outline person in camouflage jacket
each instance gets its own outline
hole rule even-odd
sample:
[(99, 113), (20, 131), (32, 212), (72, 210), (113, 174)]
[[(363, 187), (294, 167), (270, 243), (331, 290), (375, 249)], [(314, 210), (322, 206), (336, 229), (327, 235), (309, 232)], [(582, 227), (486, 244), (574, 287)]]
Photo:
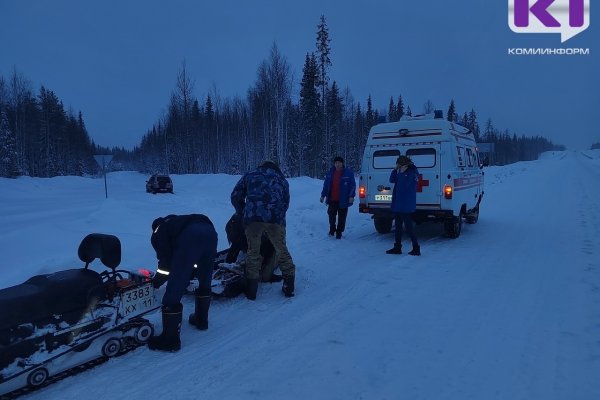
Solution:
[(286, 297), (294, 297), (295, 266), (286, 245), (285, 237), (286, 213), (288, 209), (290, 199), (288, 182), (279, 168), (273, 161), (267, 160), (254, 170), (245, 174), (235, 186), (231, 194), (231, 202), (235, 209), (237, 214), (242, 216), (248, 244), (246, 275), (246, 297), (251, 300), (255, 300), (257, 291), (260, 267), (263, 261), (260, 252), (261, 242), (263, 235), (269, 240), (275, 249), (275, 253), (283, 276), (283, 284), (282, 291)]

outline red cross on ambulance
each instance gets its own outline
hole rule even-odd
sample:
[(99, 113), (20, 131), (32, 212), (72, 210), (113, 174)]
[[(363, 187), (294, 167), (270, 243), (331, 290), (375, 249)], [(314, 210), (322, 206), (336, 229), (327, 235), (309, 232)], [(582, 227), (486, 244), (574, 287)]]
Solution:
[(419, 174), (418, 177), (417, 187), (416, 190), (417, 192), (421, 192), (423, 191), (423, 187), (425, 187), (429, 186), (429, 180), (424, 180), (422, 174)]

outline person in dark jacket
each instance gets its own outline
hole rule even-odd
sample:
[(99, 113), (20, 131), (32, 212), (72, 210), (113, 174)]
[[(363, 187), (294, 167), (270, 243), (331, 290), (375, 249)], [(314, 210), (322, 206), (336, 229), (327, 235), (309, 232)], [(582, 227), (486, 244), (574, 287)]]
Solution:
[(413, 229), (413, 223), (412, 214), (416, 209), (416, 194), (419, 172), (408, 156), (401, 156), (397, 158), (396, 167), (391, 173), (389, 181), (395, 184), (393, 190), (391, 207), (395, 217), (395, 243), (393, 248), (386, 251), (387, 254), (401, 254), (401, 243), (403, 230), (402, 228), (403, 224), (407, 234), (411, 239), (413, 247), (409, 254), (415, 256), (421, 255), (420, 251), (420, 247)]
[(161, 334), (150, 338), (148, 345), (151, 350), (177, 351), (181, 348), (180, 337), (180, 330), (182, 318), (182, 308), (181, 299), (189, 283), (190, 276), (195, 276), (199, 282), (199, 286), (195, 293), (195, 312), (189, 316), (189, 322), (201, 330), (208, 330), (208, 314), (211, 298), (211, 283), (214, 260), (217, 252), (217, 234), (211, 221), (207, 216), (199, 214), (189, 215), (171, 215), (155, 219), (152, 224), (152, 230), (151, 243), (156, 252), (158, 263), (157, 272), (153, 280), (153, 287), (158, 288), (166, 282), (167, 284), (162, 300), (162, 316), (163, 330)]
[(225, 229), (226, 235), (230, 246), (225, 261), (227, 263), (234, 263), (238, 258), (240, 252), (247, 252), (248, 247), (243, 224), (242, 215), (234, 213), (226, 224)]
[(275, 255), (283, 276), (283, 282), (282, 291), (286, 297), (294, 297), (295, 273), (295, 266), (287, 247), (285, 238), (286, 234), (286, 213), (288, 209), (290, 199), (288, 182), (279, 168), (273, 161), (266, 160), (256, 170), (247, 173), (238, 181), (231, 194), (231, 201), (238, 215), (242, 215), (248, 246), (248, 250), (246, 262), (246, 275), (247, 281), (245, 295), (250, 300), (256, 300), (260, 267), (262, 263), (262, 257), (260, 253), (261, 242), (264, 234), (275, 250)]
[[(247, 254), (248, 246), (243, 224), (242, 217), (235, 212), (226, 225), (225, 229), (228, 241), (230, 245), (225, 261), (227, 263), (235, 263), (241, 251)], [(260, 251), (263, 261), (261, 267), (260, 276), (262, 282), (278, 282), (282, 280), (281, 275), (274, 274), (277, 262), (275, 255), (275, 249), (269, 240), (263, 235), (261, 239)]]
[[(354, 174), (352, 170), (344, 166), (344, 159), (337, 155), (334, 159), (334, 165), (326, 174), (320, 199), (321, 203), (325, 202), (328, 206), (329, 226), (330, 224), (329, 235), (332, 236), (335, 234), (337, 240), (341, 238), (345, 228), (348, 209), (354, 202), (356, 184)], [(337, 217), (337, 228), (336, 225), (336, 215)]]

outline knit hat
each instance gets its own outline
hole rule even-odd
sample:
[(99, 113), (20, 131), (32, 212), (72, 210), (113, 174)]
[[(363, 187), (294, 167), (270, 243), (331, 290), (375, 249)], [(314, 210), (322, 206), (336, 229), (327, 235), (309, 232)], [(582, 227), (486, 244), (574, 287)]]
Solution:
[(334, 163), (338, 161), (342, 162), (343, 165), (344, 161), (342, 157), (340, 156), (336, 156), (333, 161)]
[(412, 163), (411, 159), (408, 156), (402, 155), (400, 156), (399, 156), (396, 162), (398, 164), (402, 166), (407, 166), (411, 164), (413, 164)]
[(274, 161), (270, 159), (265, 159), (260, 165), (260, 167), (269, 167), (273, 166), (277, 168), (278, 168), (278, 164)]

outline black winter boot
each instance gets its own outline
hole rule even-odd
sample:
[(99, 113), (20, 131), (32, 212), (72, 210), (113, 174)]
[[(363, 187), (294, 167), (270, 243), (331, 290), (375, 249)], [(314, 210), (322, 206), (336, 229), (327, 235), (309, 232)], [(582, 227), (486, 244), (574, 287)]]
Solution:
[(419, 256), (421, 255), (420, 250), (420, 246), (418, 245), (413, 245), (413, 249), (407, 254), (409, 254), (413, 256)]
[(257, 291), (258, 285), (258, 279), (246, 279), (246, 283), (245, 294), (247, 299), (252, 300), (256, 300)]
[(282, 291), (285, 297), (293, 297), (294, 295), (295, 283), (295, 277), (293, 276), (284, 276), (283, 279)]
[(189, 324), (196, 326), (200, 330), (208, 330), (208, 314), (210, 306), (212, 293), (210, 288), (199, 288), (195, 290), (195, 312), (189, 315)]
[(162, 306), (162, 319), (163, 329), (161, 335), (151, 337), (148, 342), (148, 347), (152, 350), (168, 351), (171, 352), (179, 351), (181, 347), (180, 336), (180, 330), (182, 319), (182, 304), (180, 303), (175, 306)]
[(401, 244), (399, 243), (395, 243), (393, 248), (386, 251), (387, 254), (402, 254), (401, 248), (402, 248)]
[(335, 225), (331, 225), (330, 227), (329, 234), (330, 236), (334, 236), (334, 235), (336, 232), (336, 227)]

